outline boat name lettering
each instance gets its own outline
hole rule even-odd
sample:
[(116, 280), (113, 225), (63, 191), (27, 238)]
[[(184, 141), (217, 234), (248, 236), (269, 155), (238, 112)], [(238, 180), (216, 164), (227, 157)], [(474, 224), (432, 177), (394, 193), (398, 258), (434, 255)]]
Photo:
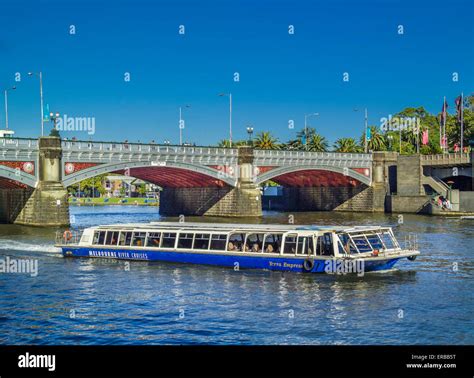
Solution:
[(105, 257), (118, 258), (133, 259), (148, 260), (148, 257), (146, 253), (127, 252), (105, 251), (99, 251), (89, 250), (89, 256), (92, 257)]

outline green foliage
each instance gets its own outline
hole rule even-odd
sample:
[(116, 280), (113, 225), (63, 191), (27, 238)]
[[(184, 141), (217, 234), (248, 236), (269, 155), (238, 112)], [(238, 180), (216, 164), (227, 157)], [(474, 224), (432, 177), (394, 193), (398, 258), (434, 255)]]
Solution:
[(261, 133), (257, 134), (256, 138), (253, 143), (255, 148), (264, 149), (279, 149), (280, 147), (278, 143), (278, 139), (272, 136), (273, 135), (269, 132), (259, 132)]
[(137, 185), (136, 191), (137, 191), (140, 196), (144, 196), (146, 193), (146, 186), (144, 183), (142, 184)]
[(328, 143), (325, 137), (317, 133), (314, 128), (308, 127), (307, 131), (308, 139), (304, 140), (305, 132), (304, 128), (296, 134), (297, 138), (289, 141), (281, 147), (281, 148), (296, 150), (304, 150), (316, 152), (322, 152), (327, 151), (328, 147)]
[(103, 184), (104, 179), (105, 181), (106, 174), (101, 175), (86, 179), (77, 184), (72, 185), (67, 189), (70, 193), (74, 194), (78, 192), (80, 187), (80, 191), (91, 196), (94, 189), (99, 192), (101, 196), (105, 194), (106, 190)]
[(335, 152), (350, 153), (358, 153), (363, 151), (363, 148), (357, 144), (354, 138), (341, 138), (337, 139), (334, 145)]
[(324, 137), (319, 134), (316, 133), (310, 136), (305, 149), (308, 151), (319, 152), (324, 152), (328, 150), (328, 143), (325, 137)]

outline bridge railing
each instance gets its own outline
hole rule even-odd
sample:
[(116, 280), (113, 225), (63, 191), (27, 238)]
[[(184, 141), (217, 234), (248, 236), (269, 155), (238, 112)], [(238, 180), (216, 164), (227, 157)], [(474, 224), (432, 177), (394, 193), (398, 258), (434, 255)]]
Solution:
[(118, 143), (106, 142), (68, 141), (62, 141), (62, 150), (90, 152), (108, 152), (131, 153), (145, 153), (172, 154), (201, 155), (205, 154), (212, 155), (223, 155), (227, 156), (232, 155), (238, 156), (238, 150), (236, 149), (213, 147), (183, 146), (170, 145), (148, 144), (127, 143), (123, 142)]
[(38, 139), (28, 138), (0, 138), (0, 149), (1, 147), (5, 147), (12, 148), (10, 147), (19, 148), (25, 148), (29, 149), (38, 147)]
[(463, 164), (468, 164), (471, 162), (470, 153), (464, 153), (458, 152), (460, 153), (450, 153), (430, 155), (421, 155), (420, 157), (422, 165), (440, 165)]
[(311, 163), (316, 160), (322, 162), (330, 162), (336, 165), (339, 163), (350, 166), (353, 162), (356, 165), (370, 165), (373, 159), (372, 154), (354, 153), (319, 152), (283, 150), (255, 150), (254, 153), (255, 159), (262, 164), (281, 163), (286, 160), (291, 161), (298, 161), (302, 163)]

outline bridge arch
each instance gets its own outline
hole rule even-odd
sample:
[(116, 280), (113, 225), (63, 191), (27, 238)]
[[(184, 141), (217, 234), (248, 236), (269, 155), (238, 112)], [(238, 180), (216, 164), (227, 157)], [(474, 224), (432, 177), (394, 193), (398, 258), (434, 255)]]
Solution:
[(368, 186), (372, 185), (371, 184), (371, 178), (349, 168), (333, 166), (321, 165), (314, 164), (314, 165), (285, 166), (272, 169), (258, 176), (255, 183), (258, 185), (262, 184), (266, 181), (271, 180), (278, 177), (302, 171), (323, 171), (340, 174), (344, 176), (349, 177), (358, 181)]
[(27, 173), (20, 169), (14, 168), (8, 166), (0, 165), (0, 178), (15, 181), (21, 184), (34, 188), (36, 187), (37, 181), (36, 177), (32, 175)]
[[(185, 181), (187, 180), (191, 183), (202, 182), (204, 186), (223, 186), (217, 183), (226, 184), (231, 187), (237, 186), (237, 178), (224, 173), (212, 168), (205, 166), (188, 163), (172, 162), (154, 162), (148, 161), (146, 162), (128, 162), (99, 164), (95, 166), (87, 168), (63, 177), (63, 185), (67, 187), (89, 178), (102, 174), (130, 170), (130, 176), (147, 181), (152, 182), (160, 186), (165, 187), (172, 186), (173, 179), (168, 177), (174, 173), (176, 180), (180, 179)], [(160, 172), (169, 178), (161, 180), (157, 177)], [(148, 173), (155, 173), (152, 178)]]

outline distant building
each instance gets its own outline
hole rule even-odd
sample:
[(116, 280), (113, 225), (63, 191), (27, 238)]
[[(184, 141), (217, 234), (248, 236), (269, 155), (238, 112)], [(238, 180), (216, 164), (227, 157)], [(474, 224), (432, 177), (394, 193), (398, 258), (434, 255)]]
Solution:
[(140, 196), (139, 189), (142, 185), (146, 185), (145, 186), (146, 197), (158, 197), (158, 195), (160, 188), (156, 185), (147, 182), (133, 177), (122, 175), (109, 175), (104, 177), (102, 184), (106, 191), (105, 196), (110, 197), (119, 197), (123, 196), (128, 197), (136, 197)]
[(5, 129), (1, 130), (0, 131), (0, 138), (13, 138), (14, 132), (13, 130)]

